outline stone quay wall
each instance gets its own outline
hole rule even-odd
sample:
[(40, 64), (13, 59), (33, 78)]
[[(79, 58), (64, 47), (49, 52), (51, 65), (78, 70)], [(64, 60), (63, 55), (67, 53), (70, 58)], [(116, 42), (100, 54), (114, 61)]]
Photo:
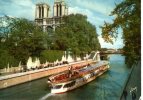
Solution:
[(0, 69), (0, 74), (2, 74), (13, 73), (20, 72), (22, 69), (21, 65), (20, 67), (9, 67), (2, 69)]
[(67, 64), (57, 66), (53, 67), (45, 68), (37, 70), (25, 72), (14, 74), (3, 76), (0, 77), (0, 89), (2, 89), (16, 85), (27, 82), (37, 79), (41, 78), (54, 74), (64, 71), (68, 70), (69, 66), (72, 66), (73, 69), (78, 67), (82, 67), (89, 64), (93, 63), (93, 61), (91, 60), (83, 60), (85, 61), (81, 61)]

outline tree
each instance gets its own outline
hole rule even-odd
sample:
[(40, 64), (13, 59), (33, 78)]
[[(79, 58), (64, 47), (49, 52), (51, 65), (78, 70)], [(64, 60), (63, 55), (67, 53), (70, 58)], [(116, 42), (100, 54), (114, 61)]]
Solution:
[(17, 66), (19, 62), (18, 61), (18, 60), (13, 57), (9, 52), (8, 47), (6, 45), (6, 40), (8, 39), (10, 31), (10, 25), (13, 21), (13, 18), (12, 18), (8, 16), (3, 16), (5, 17), (0, 17), (0, 68), (3, 68), (8, 66), (9, 63), (9, 66)]
[(70, 49), (73, 53), (73, 54), (77, 55), (76, 54), (80, 55), (78, 54), (86, 53), (90, 52), (94, 50), (98, 50), (100, 47), (100, 45), (97, 37), (98, 37), (96, 30), (96, 27), (87, 21), (87, 17), (80, 14), (71, 14), (71, 15), (64, 17), (64, 23), (66, 23), (62, 25), (58, 28), (56, 28), (55, 35), (55, 39), (54, 44), (56, 48), (54, 49), (64, 50), (68, 50)]
[(8, 63), (10, 67), (11, 66), (17, 67), (19, 63), (18, 60), (17, 60), (11, 55), (9, 53), (6, 49), (0, 49), (0, 69), (1, 69), (8, 66)]
[(19, 60), (20, 61), (24, 64), (25, 64), (29, 56), (34, 56), (32, 57), (39, 56), (40, 56), (41, 51), (44, 49), (45, 49), (44, 46), (45, 33), (42, 32), (42, 29), (34, 24), (34, 22), (32, 22), (26, 19), (20, 18), (18, 19), (14, 19), (10, 26), (10, 30), (8, 39), (6, 39), (5, 43), (11, 55), (13, 55), (15, 59)]
[(7, 37), (8, 39), (8, 37), (10, 30), (10, 26), (13, 22), (14, 18), (10, 17), (5, 15), (4, 17), (0, 17), (0, 40), (5, 40)]
[(40, 61), (41, 63), (45, 63), (46, 61), (51, 62), (53, 62), (57, 60), (61, 61), (62, 57), (64, 53), (63, 51), (55, 50), (43, 50), (40, 55)]
[[(4, 42), (0, 41), (0, 55), (3, 55), (3, 57), (0, 57), (0, 61), (5, 55), (7, 59), (3, 59), (5, 60), (3, 64), (6, 67), (5, 65), (11, 62), (15, 62), (14, 65), (21, 61), (21, 63), (25, 65), (29, 56), (36, 57), (40, 57), (43, 63), (47, 60), (52, 61), (55, 59), (59, 58), (63, 53), (62, 51), (68, 50), (73, 52), (72, 53), (75, 55), (81, 55), (85, 53), (92, 52), (90, 51), (100, 49), (100, 45), (98, 40), (95, 26), (94, 26), (87, 21), (87, 17), (80, 14), (73, 15), (73, 14), (63, 18), (65, 23), (61, 25), (57, 28), (56, 29), (55, 33), (51, 34), (48, 34), (43, 32), (41, 27), (38, 26), (33, 22), (26, 19), (20, 18), (13, 18), (10, 20), (7, 19), (8, 23), (6, 27), (4, 27), (5, 31), (1, 31), (3, 27), (0, 27), (0, 32), (1, 40), (4, 39)], [(52, 51), (47, 51), (47, 49), (49, 49)], [(58, 51), (53, 51), (55, 50), (60, 50)], [(50, 53), (54, 55), (50, 55), (50, 54)]]
[(112, 44), (112, 38), (116, 38), (118, 34), (118, 30), (120, 27), (123, 31), (123, 37), (125, 46), (124, 46), (123, 50), (125, 51), (126, 61), (129, 65), (131, 65), (138, 60), (140, 60), (141, 54), (141, 26), (141, 1), (139, 0), (125, 0), (120, 3), (121, 4), (116, 5), (116, 7), (111, 13), (111, 15), (115, 15), (116, 17), (113, 21), (113, 23), (109, 23), (105, 22), (105, 24), (101, 27), (102, 29), (102, 36), (105, 40), (107, 42), (111, 42)]

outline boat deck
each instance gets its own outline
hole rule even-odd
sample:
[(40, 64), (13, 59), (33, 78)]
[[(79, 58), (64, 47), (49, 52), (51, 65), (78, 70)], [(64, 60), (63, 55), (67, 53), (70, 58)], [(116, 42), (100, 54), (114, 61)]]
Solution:
[(86, 66), (82, 68), (73, 70), (70, 72), (71, 71), (66, 71), (62, 73), (49, 77), (49, 79), (50, 79), (52, 84), (62, 83), (68, 81), (70, 81), (83, 76), (84, 75), (91, 72), (92, 71), (99, 68), (100, 67), (108, 64), (108, 62), (106, 61), (100, 61), (96, 63), (96, 64), (88, 66)]

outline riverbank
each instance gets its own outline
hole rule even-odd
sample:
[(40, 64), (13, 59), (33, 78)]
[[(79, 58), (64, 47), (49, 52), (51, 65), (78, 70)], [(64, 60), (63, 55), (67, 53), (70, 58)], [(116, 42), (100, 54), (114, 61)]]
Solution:
[(135, 100), (139, 100), (139, 99), (141, 95), (141, 61), (137, 62), (139, 63), (133, 65), (132, 68), (132, 69), (126, 83), (125, 82), (125, 87), (124, 88), (120, 99), (123, 100), (126, 98), (126, 100), (133, 100), (131, 99), (135, 98)]
[(120, 100), (121, 93), (125, 82), (128, 77), (130, 70), (131, 69), (127, 67), (124, 61), (125, 61), (125, 57), (119, 54), (112, 54), (114, 55), (109, 55), (110, 68), (109, 71), (108, 71), (101, 76), (86, 85), (85, 85), (67, 93), (54, 95), (50, 93), (51, 91), (50, 86), (49, 88), (46, 82), (47, 82), (47, 77), (39, 79), (33, 81), (18, 85), (8, 88), (0, 90), (0, 100), (12, 100), (10, 99), (17, 100), (22, 100), (20, 99), (27, 100), (40, 100), (44, 98), (44, 100), (84, 100), (88, 98), (88, 100)]
[(41, 78), (54, 74), (64, 71), (68, 70), (68, 67), (71, 66), (73, 67), (73, 69), (77, 67), (81, 67), (85, 66), (94, 62), (93, 60), (82, 60), (84, 61), (75, 62), (67, 64), (56, 66), (42, 69), (31, 71), (19, 73), (9, 75), (3, 76), (0, 77), (0, 89), (6, 88), (12, 86), (23, 83), (31, 81), (37, 79)]

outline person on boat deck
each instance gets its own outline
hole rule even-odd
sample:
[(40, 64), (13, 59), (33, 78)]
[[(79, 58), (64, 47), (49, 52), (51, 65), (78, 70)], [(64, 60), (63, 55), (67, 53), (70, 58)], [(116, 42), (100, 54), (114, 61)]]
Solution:
[(72, 66), (69, 66), (69, 71), (68, 74), (70, 78), (72, 75)]

